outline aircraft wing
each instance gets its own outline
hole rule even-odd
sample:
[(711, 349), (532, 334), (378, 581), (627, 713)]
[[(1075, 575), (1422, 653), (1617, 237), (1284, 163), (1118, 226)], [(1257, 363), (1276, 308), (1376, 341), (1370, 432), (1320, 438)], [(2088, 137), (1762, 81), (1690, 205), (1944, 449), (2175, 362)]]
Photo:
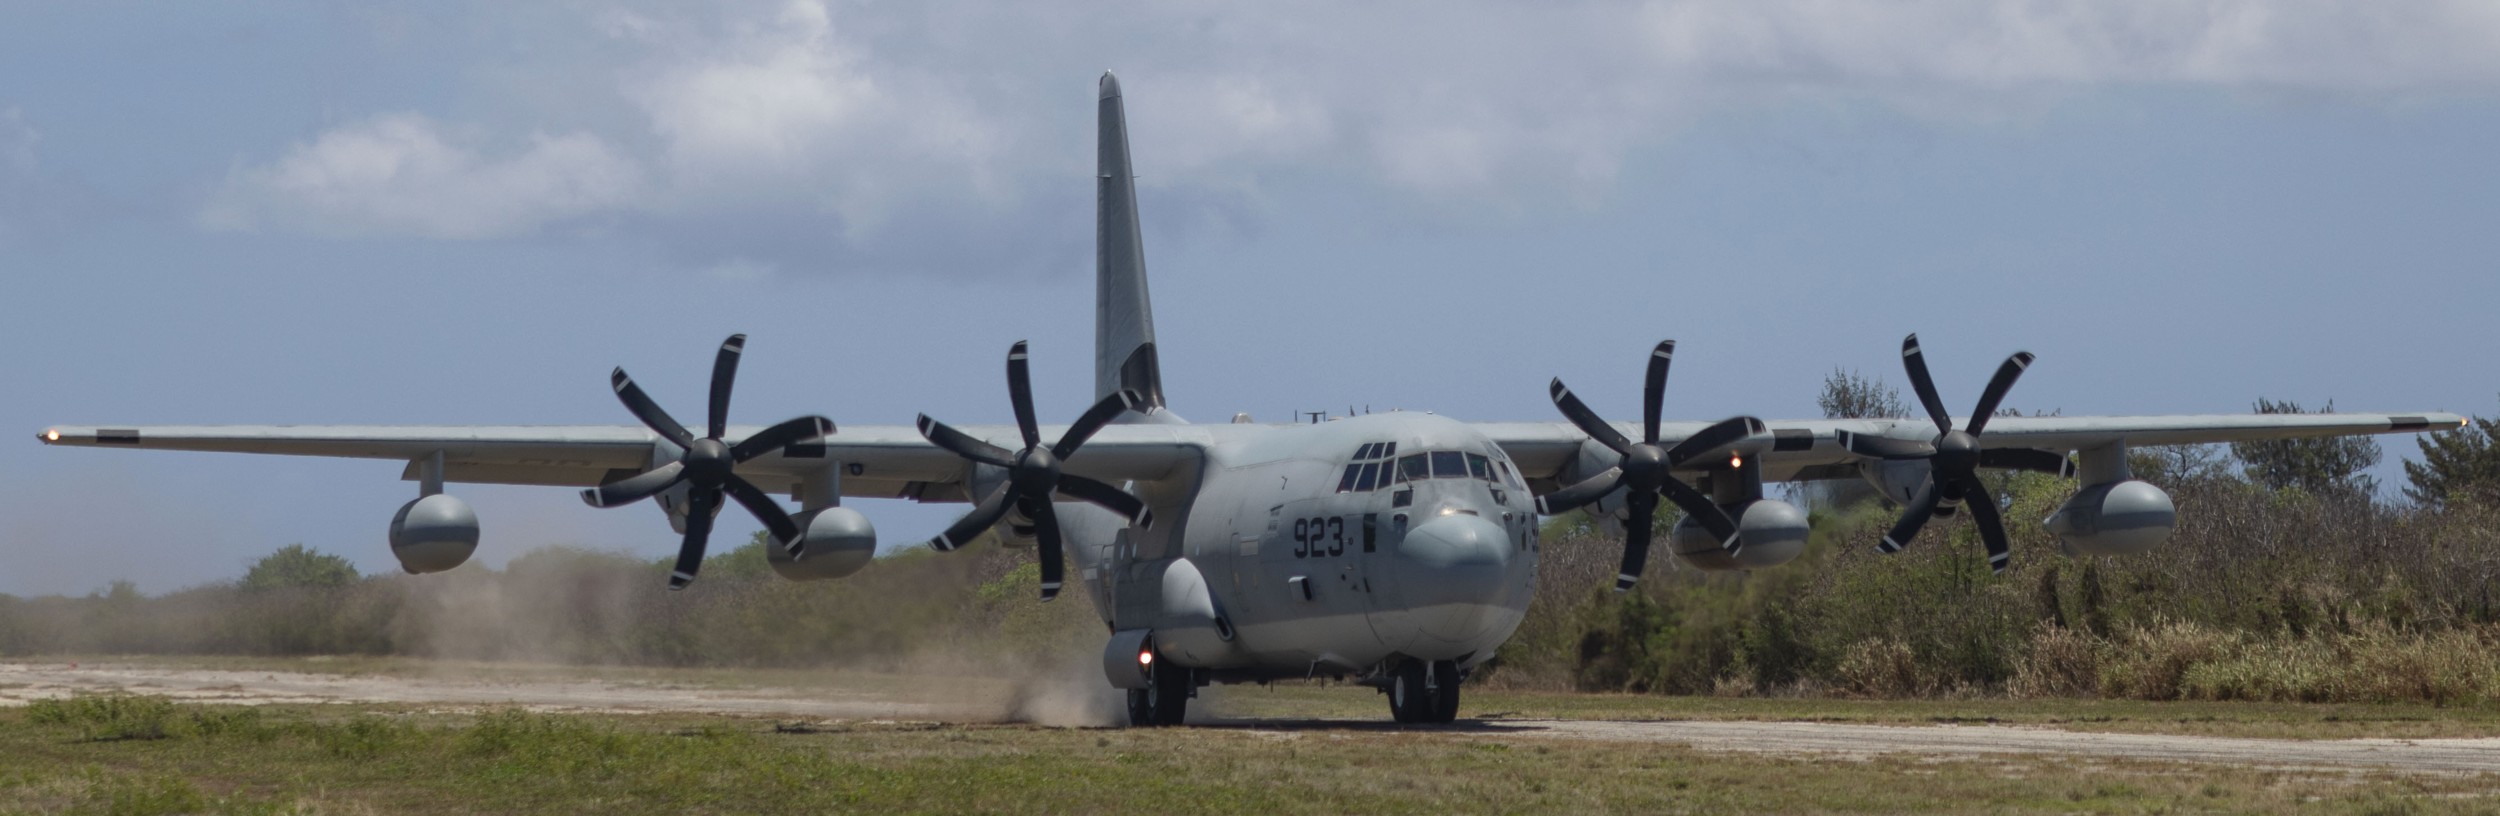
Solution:
[[(2096, 417), (2001, 417), (1990, 419), (1979, 439), (1983, 448), (2028, 448), (2062, 453), (2114, 443), (2133, 446), (2242, 442), (2315, 437), (2428, 432), (2462, 428), (2468, 419), (2452, 412), (2407, 413), (2249, 414)], [(1832, 468), (1858, 459), (1838, 441), (1841, 432), (1926, 442), (1937, 436), (1934, 424), (1920, 418), (1768, 421), (1768, 433), (1745, 444), (1763, 464), (1765, 480), (1784, 481), (1855, 475), (1853, 470)], [(1483, 424), (1476, 426), (1493, 439), (1529, 474), (1548, 478), (1566, 468), (1588, 437), (1567, 422)], [(1671, 445), (1709, 425), (1701, 422), (1662, 423), (1661, 443)], [(1616, 422), (1617, 429), (1637, 439), (1639, 426)], [(1955, 427), (1965, 427), (1965, 420), (1956, 418)]]
[[(416, 480), (419, 467), (440, 451), (447, 482), (590, 487), (651, 467), (664, 442), (642, 426), (613, 426), (56, 426), (38, 435), (48, 445), (395, 460), (407, 463), (401, 478)], [(790, 445), (738, 466), (739, 472), (772, 491), (785, 479), (790, 485), (838, 464), (844, 496), (960, 500), (967, 462), (929, 443), (909, 426), (845, 426), (823, 439)], [(1067, 470), (1112, 482), (1192, 477), (1208, 435), (1180, 425), (1114, 425), (1103, 428), (1067, 463)], [(957, 426), (965, 432), (1011, 449), (1022, 447), (1017, 429), (1003, 426)], [(731, 426), (723, 439), (732, 444), (764, 429), (760, 426)], [(1065, 427), (1043, 426), (1044, 438), (1056, 438)]]

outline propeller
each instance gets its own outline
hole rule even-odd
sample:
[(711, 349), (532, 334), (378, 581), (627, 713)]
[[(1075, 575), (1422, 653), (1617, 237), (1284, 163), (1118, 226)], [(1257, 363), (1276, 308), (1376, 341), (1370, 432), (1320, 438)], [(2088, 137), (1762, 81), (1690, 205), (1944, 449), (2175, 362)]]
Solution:
[(1583, 432), (1621, 456), (1618, 466), (1537, 499), (1537, 513), (1552, 516), (1590, 503), (1618, 489), (1627, 489), (1627, 541), (1616, 589), (1619, 593), (1634, 585), (1643, 571), (1653, 531), (1655, 509), (1661, 496), (1675, 503), (1722, 544), (1731, 555), (1741, 551), (1738, 528), (1726, 513), (1699, 491), (1672, 476), (1672, 470), (1764, 430), (1762, 420), (1742, 415), (1718, 422), (1668, 448), (1659, 444), (1663, 392), (1675, 344), (1671, 339), (1657, 344), (1648, 365), (1644, 390), (1642, 442), (1635, 444), (1588, 408), (1557, 378), (1550, 385), (1552, 399), (1565, 416)]
[(794, 559), (802, 554), (803, 543), (796, 523), (767, 493), (734, 473), (734, 466), (789, 445), (813, 440), (834, 433), (834, 422), (821, 416), (802, 416), (779, 423), (731, 445), (724, 440), (729, 399), (746, 337), (732, 334), (719, 348), (712, 375), (706, 436), (698, 438), (649, 398), (620, 367), (612, 373), (612, 386), (623, 405), (650, 428), (685, 452), (677, 459), (634, 476), (582, 491), (584, 501), (594, 507), (616, 507), (651, 497), (683, 483), (689, 486), (684, 538), (668, 587), (680, 591), (693, 581), (703, 559), (709, 534), (725, 493), (753, 514)]
[(1011, 508), (1019, 511), (1034, 524), (1041, 572), (1041, 601), (1054, 600), (1063, 582), (1062, 534), (1052, 503), (1056, 495), (1103, 506), (1141, 528), (1152, 527), (1152, 514), (1142, 501), (1121, 489), (1095, 479), (1062, 471), (1063, 464), (1092, 436), (1123, 411), (1138, 410), (1147, 403), (1137, 391), (1124, 389), (1103, 398), (1081, 415), (1053, 445), (1043, 446), (1036, 423), (1029, 378), (1027, 342), (1017, 341), (1006, 358), (1009, 394), (1024, 447), (1013, 452), (976, 438), (923, 414), (918, 417), (918, 429), (929, 441), (969, 461), (1007, 469), (1008, 480), (977, 500), (973, 509), (928, 543), (936, 550), (951, 551), (1003, 520)]
[(1954, 428), (1929, 374), (1915, 333), (1905, 338), (1902, 348), (1904, 365), (1917, 396), (1939, 431), (1937, 437), (1925, 442), (1842, 432), (1838, 442), (1856, 455), (1891, 460), (1926, 460), (1929, 464), (1928, 480), (1912, 497), (1904, 513), (1878, 546), (1883, 553), (1894, 553), (1910, 542), (1933, 515), (1951, 515), (1952, 508), (1969, 498), (1968, 506), (1986, 547), (1992, 571), (2001, 573), (2008, 566), (2010, 551), (1994, 496), (1977, 476), (1977, 468), (1984, 466), (2071, 472), (2061, 456), (2043, 451), (1982, 451), (1978, 439), (2007, 392), (2035, 358), (2030, 352), (2018, 352), (2009, 357), (1992, 376), (1963, 429)]

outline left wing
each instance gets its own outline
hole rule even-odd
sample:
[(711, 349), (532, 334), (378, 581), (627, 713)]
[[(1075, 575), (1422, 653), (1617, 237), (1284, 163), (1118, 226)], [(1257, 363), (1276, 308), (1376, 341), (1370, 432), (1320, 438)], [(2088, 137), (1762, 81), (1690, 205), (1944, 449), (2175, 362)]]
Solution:
[[(2109, 417), (2003, 417), (1991, 419), (1980, 439), (1986, 449), (2032, 449), (2063, 453), (2115, 444), (2131, 446), (2242, 442), (2315, 437), (2430, 432), (2462, 428), (2468, 420), (2461, 415), (2443, 412), (2410, 413), (2248, 414)], [(1931, 421), (1912, 419), (1770, 420), (1767, 432), (1732, 449), (1760, 460), (1765, 481), (1803, 480), (1855, 475), (1829, 466), (1851, 464), (1860, 458), (1841, 445), (1841, 432), (1924, 443), (1936, 437)], [(1527, 473), (1550, 479), (1579, 455), (1587, 436), (1567, 422), (1477, 424)], [(1666, 423), (1661, 426), (1661, 442), (1670, 444), (1706, 427), (1707, 423)], [(1613, 423), (1628, 436), (1640, 432), (1638, 425)]]

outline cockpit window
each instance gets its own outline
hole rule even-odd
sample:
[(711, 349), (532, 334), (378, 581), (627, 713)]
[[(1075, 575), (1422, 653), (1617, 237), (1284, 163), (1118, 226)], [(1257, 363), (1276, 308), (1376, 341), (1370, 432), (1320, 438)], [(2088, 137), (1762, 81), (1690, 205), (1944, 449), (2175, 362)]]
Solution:
[(1418, 453), (1406, 456), (1398, 460), (1399, 470), (1398, 477), (1400, 481), (1417, 481), (1430, 478), (1431, 472), (1430, 464), (1425, 454)]
[(1476, 479), (1489, 482), (1493, 481), (1493, 475), (1488, 457), (1480, 454), (1468, 453), (1466, 457), (1469, 475)]
[(1382, 447), (1377, 453), (1378, 456), (1383, 457), (1393, 456), (1396, 451), (1396, 443), (1392, 440), (1391, 442), (1379, 443)]
[(1358, 474), (1362, 466), (1350, 464), (1346, 467), (1340, 482), (1335, 492), (1342, 493), (1352, 491), (1356, 483)]
[(1462, 454), (1456, 451), (1435, 451), (1430, 454), (1432, 462), (1434, 476), (1438, 478), (1465, 478), (1467, 474)]
[(1376, 473), (1386, 469), (1388, 463), (1368, 463), (1360, 466), (1361, 470), (1356, 479), (1355, 486), (1355, 491), (1372, 491), (1376, 485)]
[(1521, 486), (1519, 480), (1507, 461), (1497, 461), (1496, 464), (1501, 474), (1503, 481), (1515, 487)]

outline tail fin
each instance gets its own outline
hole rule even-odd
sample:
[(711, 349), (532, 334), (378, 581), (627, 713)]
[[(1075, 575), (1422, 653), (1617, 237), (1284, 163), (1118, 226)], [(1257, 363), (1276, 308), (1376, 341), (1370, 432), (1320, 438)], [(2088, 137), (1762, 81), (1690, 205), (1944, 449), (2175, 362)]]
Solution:
[(1106, 71), (1099, 83), (1096, 376), (1098, 399), (1126, 388), (1143, 395), (1149, 412), (1162, 413), (1165, 403), (1160, 377), (1120, 85), (1115, 76)]

